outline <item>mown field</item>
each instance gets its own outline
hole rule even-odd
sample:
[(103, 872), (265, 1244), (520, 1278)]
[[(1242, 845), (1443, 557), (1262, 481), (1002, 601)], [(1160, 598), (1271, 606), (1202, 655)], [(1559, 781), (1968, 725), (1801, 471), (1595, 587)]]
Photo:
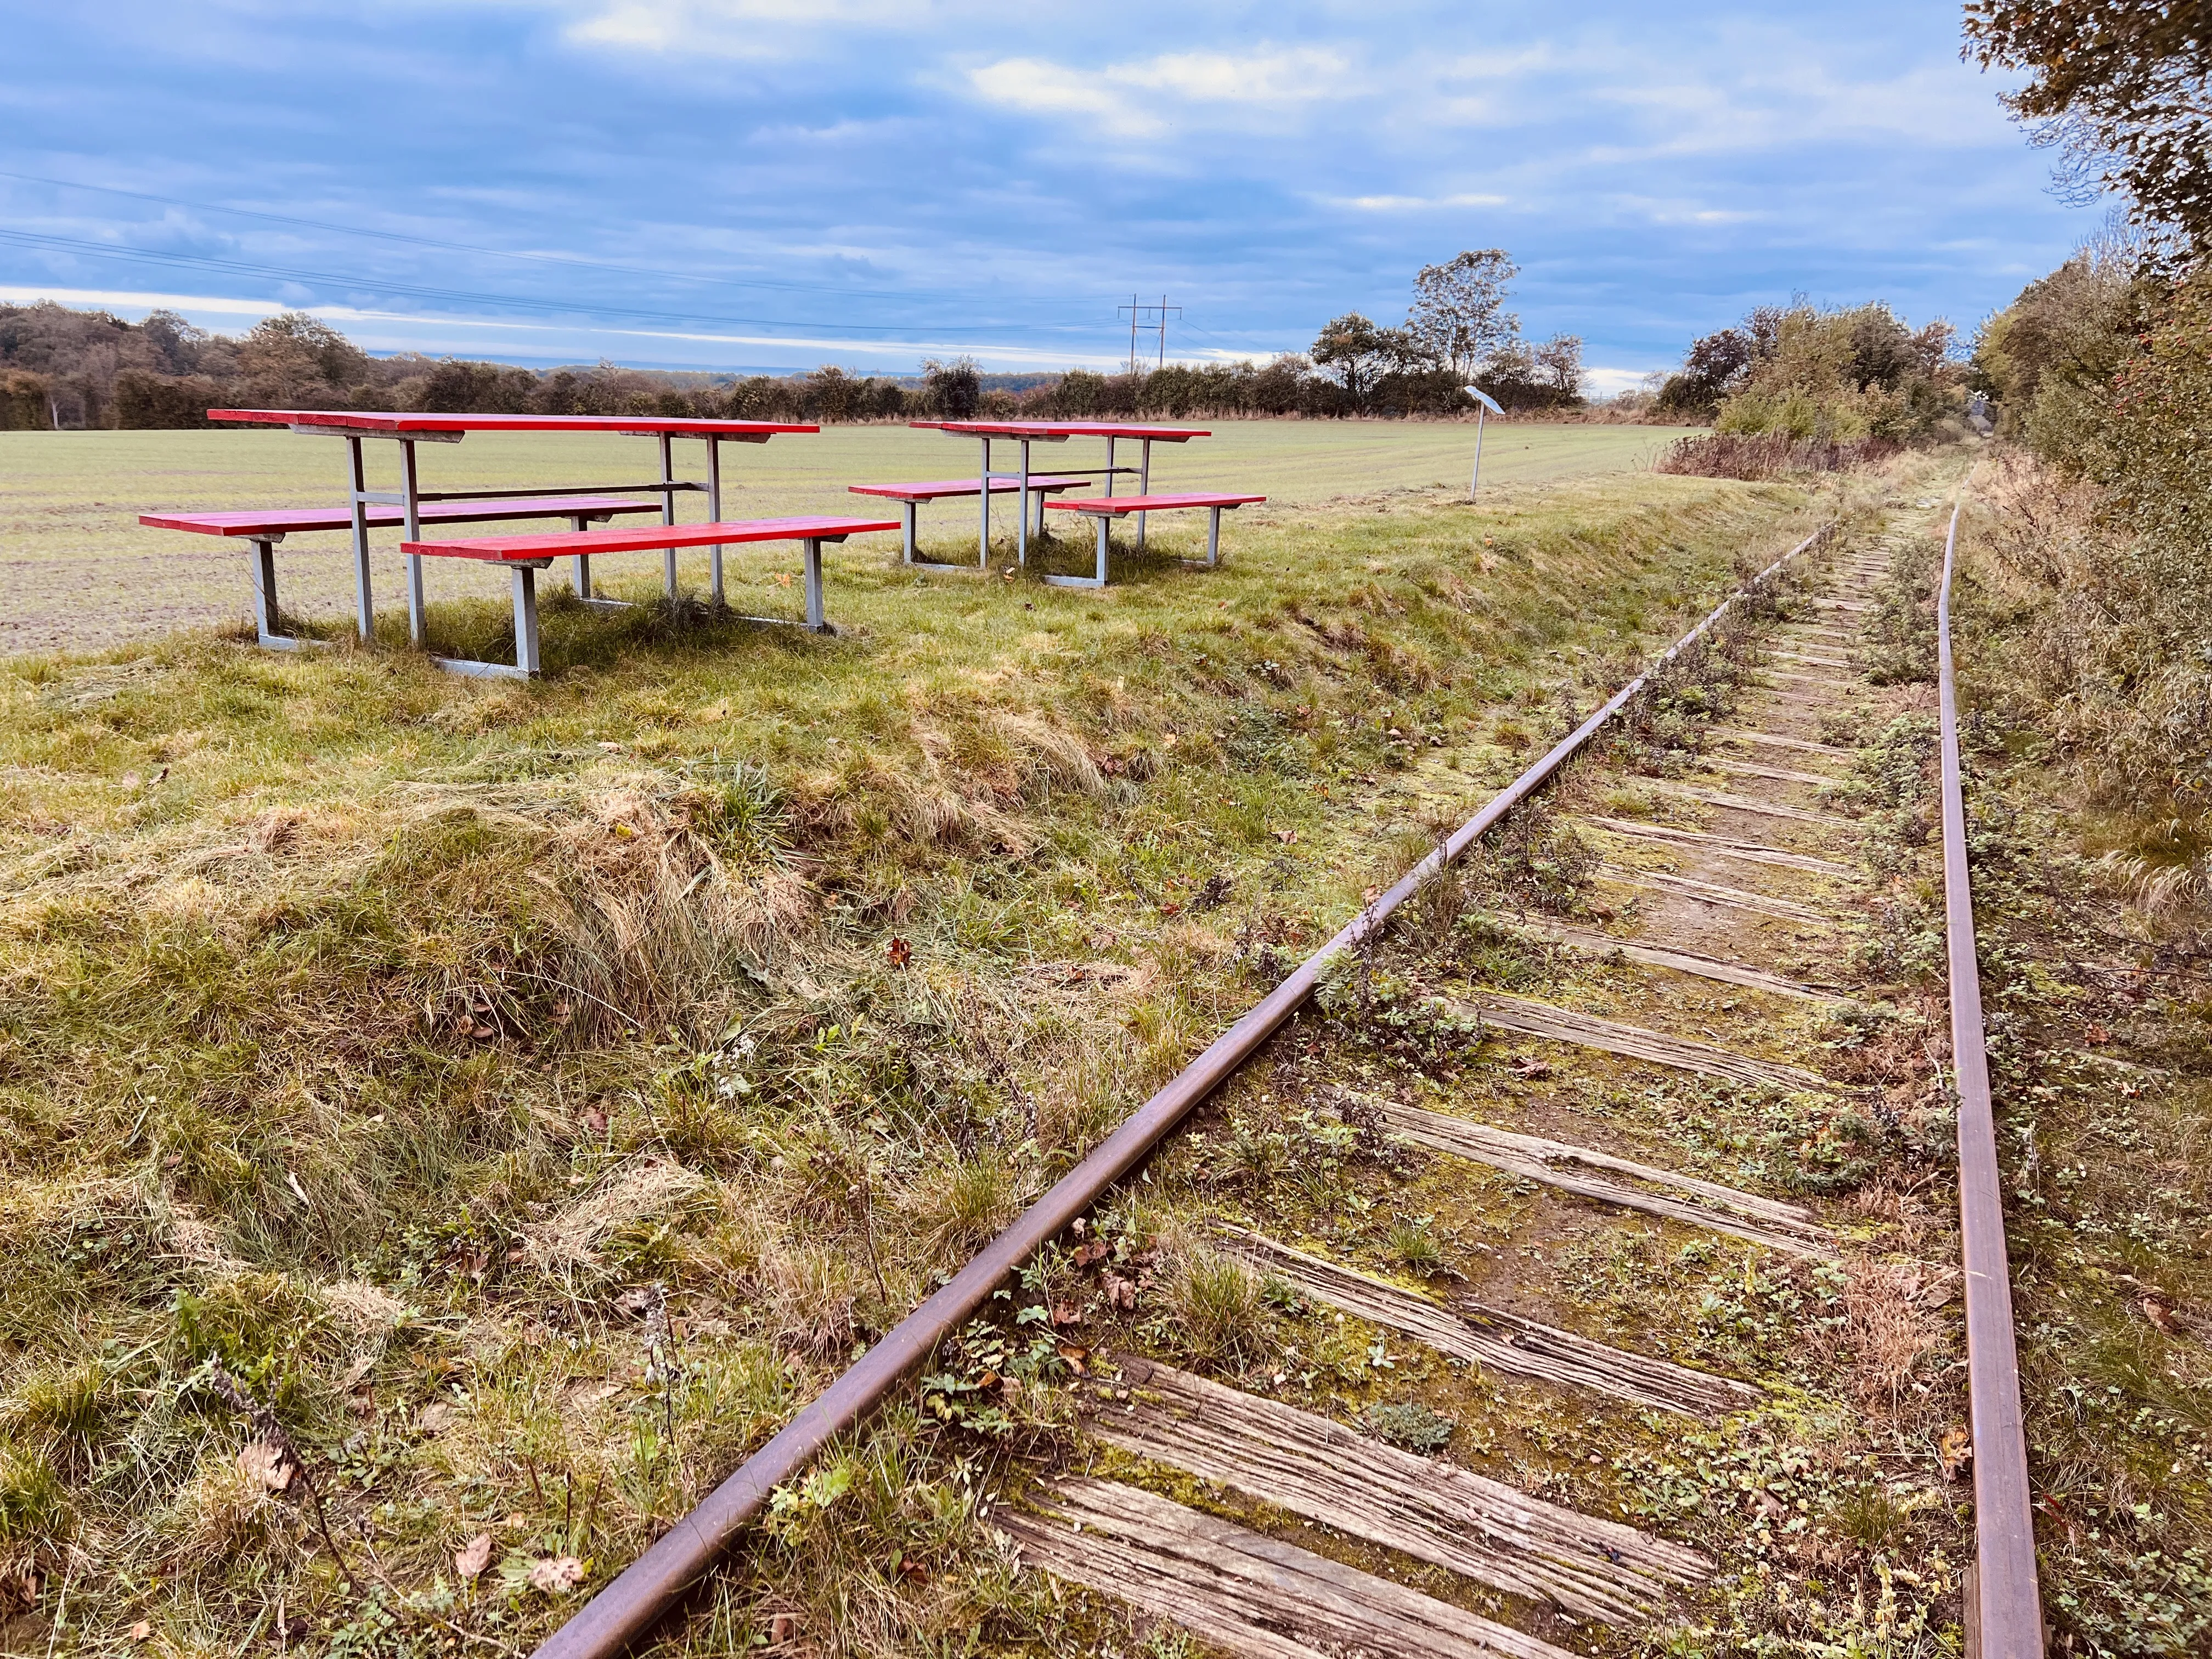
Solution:
[[(139, 527), (139, 511), (331, 503), (343, 498), (344, 447), (332, 440), (248, 429), (241, 432), (0, 433), (0, 653), (98, 646), (245, 617), (249, 602), (244, 556), (234, 544)], [(1204, 422), (1214, 438), (1156, 449), (1155, 482), (1169, 488), (1237, 487), (1297, 508), (1372, 490), (1464, 482), (1472, 453), (1473, 427), (1418, 422)], [(834, 511), (896, 518), (846, 492), (848, 483), (974, 475), (978, 446), (902, 427), (843, 427), (725, 450), (733, 517)], [(636, 481), (653, 476), (653, 446), (635, 438), (477, 434), (458, 446), (422, 446), (425, 488), (519, 488), (536, 483)], [(1525, 486), (1644, 467), (1674, 428), (1496, 425), (1485, 440), (1485, 476), (1501, 486)], [(343, 535), (297, 538), (283, 547), (279, 591), (306, 615), (339, 620), (352, 610), (350, 563)], [(924, 540), (947, 557), (975, 548), (973, 505), (948, 502), (924, 512)], [(495, 592), (497, 577), (434, 565), (429, 590), (441, 598)], [(384, 532), (375, 579), (384, 603), (395, 605), (402, 588), (396, 533)], [(650, 555), (608, 562), (615, 591), (630, 576), (649, 587), (655, 562)], [(397, 487), (396, 446), (368, 447), (376, 487)], [(703, 477), (701, 446), (678, 446), (679, 474)], [(842, 563), (881, 559), (889, 537), (837, 556)], [(1069, 459), (1098, 460), (1103, 445), (1067, 445)], [(705, 555), (685, 560), (686, 580), (704, 582)], [(683, 517), (704, 519), (703, 495), (680, 501)], [(1054, 466), (1052, 446), (1038, 447), (1037, 465)], [(1000, 446), (998, 463), (1013, 465), (1014, 451)]]
[[(65, 1652), (228, 1653), (270, 1642), (328, 1653), (526, 1647), (703, 1491), (1385, 880), (1713, 599), (1838, 505), (1796, 489), (1638, 474), (1504, 489), (1477, 507), (1420, 483), (1241, 520), (1225, 569), (1194, 574), (1155, 559), (1101, 594), (1003, 579), (915, 578), (847, 554), (831, 576), (835, 639), (647, 609), (616, 617), (553, 609), (545, 682), (490, 686), (453, 679), (398, 648), (278, 657), (202, 629), (87, 657), (17, 657), (0, 674), (0, 1583), (9, 1641)], [(771, 1635), (779, 1607), (805, 1619), (811, 1651), (951, 1650), (986, 1622), (1012, 1651), (1058, 1646), (1048, 1607), (957, 1546), (998, 1447), (908, 1412), (826, 1533), (797, 1511), (691, 1641), (720, 1652)], [(441, 638), (489, 650), (505, 623), (490, 599), (435, 609)], [(217, 1370), (276, 1413), (288, 1452), (226, 1399)]]

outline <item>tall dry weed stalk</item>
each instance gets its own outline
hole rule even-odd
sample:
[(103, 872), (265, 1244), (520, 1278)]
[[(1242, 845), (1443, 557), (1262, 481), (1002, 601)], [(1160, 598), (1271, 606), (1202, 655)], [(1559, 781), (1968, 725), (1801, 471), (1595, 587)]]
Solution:
[(2087, 482), (2070, 481), (2023, 452), (2002, 452), (1984, 469), (1978, 491), (1989, 512), (1979, 535), (2005, 573), (2026, 590), (2011, 660), (2049, 714), (2050, 728), (2102, 801), (2142, 816), (2148, 826), (2136, 847), (2113, 854), (2106, 866), (2146, 902), (2166, 905), (2202, 897), (2207, 885), (2206, 834), (2212, 826), (2212, 570), (2201, 556), (2184, 558), (2160, 538), (2131, 535), (2107, 516), (2103, 492)]

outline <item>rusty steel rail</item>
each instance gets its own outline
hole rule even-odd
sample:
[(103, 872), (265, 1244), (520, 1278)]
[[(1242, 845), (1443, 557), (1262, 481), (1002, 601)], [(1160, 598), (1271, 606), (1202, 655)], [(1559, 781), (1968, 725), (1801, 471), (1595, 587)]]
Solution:
[(939, 1290), (934, 1292), (544, 1643), (533, 1659), (612, 1659), (647, 1632), (704, 1575), (766, 1507), (774, 1491), (803, 1470), (834, 1437), (866, 1419), (896, 1387), (978, 1310), (1019, 1265), (1090, 1208), (1104, 1190), (1135, 1167), (1188, 1114), (1232, 1074), (1310, 995), (1328, 961), (1379, 932), (1392, 913), (1553, 775), (1644, 690), (1653, 676), (1703, 638), (1731, 608), (1764, 586), (1795, 557), (1832, 539), (1838, 526), (1832, 520), (1789, 550), (1729, 597), (1340, 931), (1149, 1100)]
[(2045, 1645), (1993, 1109), (1986, 1057), (1966, 842), (1950, 627), (1950, 600), (1960, 507), (1954, 504), (1947, 536), (1937, 610), (1943, 854), (1954, 1082), (1957, 1100), (1961, 1257), (1968, 1363), (1977, 1553), (1966, 1610), (1968, 1659), (2043, 1659)]

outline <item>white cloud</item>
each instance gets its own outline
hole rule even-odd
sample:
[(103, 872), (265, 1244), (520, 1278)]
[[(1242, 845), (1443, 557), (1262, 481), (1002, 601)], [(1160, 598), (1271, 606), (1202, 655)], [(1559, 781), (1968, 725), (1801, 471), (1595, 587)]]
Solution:
[(789, 57), (830, 33), (863, 28), (923, 28), (936, 21), (944, 8), (909, 0), (599, 0), (563, 31), (572, 43), (641, 52), (701, 54), (743, 59)]
[(1622, 392), (1642, 387), (1655, 371), (1610, 367), (1594, 367), (1585, 370), (1584, 388), (1587, 394), (1599, 398), (1608, 398)]
[(1247, 53), (1190, 52), (1078, 70), (1043, 58), (1009, 58), (972, 69), (969, 84), (988, 102), (1038, 114), (1084, 117), (1115, 137), (1142, 137), (1164, 133), (1177, 118), (1239, 122), (1360, 94), (1367, 87), (1343, 53), (1322, 48), (1263, 49)]
[(1462, 192), (1433, 197), (1383, 194), (1348, 197), (1326, 197), (1312, 198), (1328, 205), (1370, 213), (1395, 213), (1437, 210), (1455, 208), (1504, 206), (1511, 199), (1500, 194)]

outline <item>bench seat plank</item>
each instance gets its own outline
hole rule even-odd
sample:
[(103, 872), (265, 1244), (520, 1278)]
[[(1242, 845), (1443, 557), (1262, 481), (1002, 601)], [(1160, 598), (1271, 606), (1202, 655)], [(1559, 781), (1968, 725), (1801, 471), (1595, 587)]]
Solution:
[(781, 519), (675, 526), (656, 525), (580, 532), (526, 533), (401, 544), (403, 553), (428, 556), (462, 557), (504, 563), (546, 562), (558, 556), (786, 540), (840, 540), (849, 535), (898, 530), (899, 521), (817, 515)]
[[(979, 494), (979, 481), (974, 477), (955, 480), (941, 480), (848, 486), (849, 492), (907, 501), (923, 501), (957, 497), (974, 497)], [(1035, 474), (1026, 480), (1030, 490), (1057, 492), (1089, 486), (1091, 479), (1086, 477)], [(1023, 487), (1015, 477), (994, 476), (990, 486), (992, 494), (1014, 494)]]
[(1191, 508), (1231, 507), (1267, 501), (1265, 495), (1188, 492), (1053, 501), (1048, 504), (1052, 510), (1073, 512), (1091, 516), (1126, 516), (1131, 514)]
[[(417, 517), (422, 523), (480, 523), (535, 518), (586, 518), (660, 512), (659, 502), (624, 496), (570, 495), (421, 503)], [(351, 508), (341, 507), (328, 508), (271, 508), (206, 513), (143, 513), (137, 520), (143, 526), (234, 538), (252, 538), (351, 529)], [(404, 510), (397, 505), (374, 504), (365, 509), (370, 527), (393, 527), (404, 524)]]

